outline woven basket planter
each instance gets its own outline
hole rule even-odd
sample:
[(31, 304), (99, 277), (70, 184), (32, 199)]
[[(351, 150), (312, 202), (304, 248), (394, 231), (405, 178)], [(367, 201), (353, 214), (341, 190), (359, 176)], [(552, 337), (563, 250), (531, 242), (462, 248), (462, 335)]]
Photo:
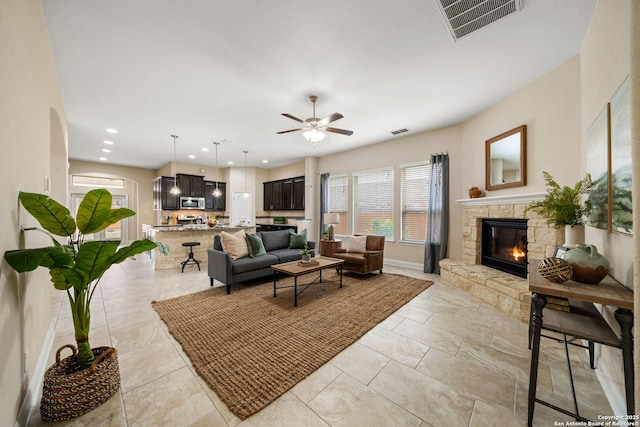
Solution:
[[(76, 347), (70, 345), (66, 345), (57, 350), (55, 364), (48, 368), (45, 374), (40, 410), (42, 419), (48, 422), (54, 422), (66, 420), (83, 415), (101, 405), (111, 398), (120, 389), (120, 376), (116, 349), (111, 347), (97, 347), (92, 349), (95, 359), (90, 368), (80, 370), (79, 358)], [(74, 354), (61, 360), (60, 357), (61, 351), (67, 347), (71, 349)]]

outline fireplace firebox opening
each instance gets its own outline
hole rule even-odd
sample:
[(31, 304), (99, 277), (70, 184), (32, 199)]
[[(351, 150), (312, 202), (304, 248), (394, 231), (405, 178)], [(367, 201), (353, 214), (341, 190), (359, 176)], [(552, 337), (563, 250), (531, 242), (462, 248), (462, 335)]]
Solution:
[(512, 274), (519, 277), (526, 278), (528, 262), (527, 255), (527, 219), (482, 219), (481, 264)]

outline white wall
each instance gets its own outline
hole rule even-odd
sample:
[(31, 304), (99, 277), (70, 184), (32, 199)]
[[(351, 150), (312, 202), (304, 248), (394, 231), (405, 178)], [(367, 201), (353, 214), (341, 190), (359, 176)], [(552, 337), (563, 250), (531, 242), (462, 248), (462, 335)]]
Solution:
[[(581, 161), (581, 174), (586, 173), (586, 131), (630, 72), (631, 53), (631, 0), (599, 0), (581, 51)], [(616, 279), (633, 289), (633, 265), (634, 249), (632, 236), (586, 227), (585, 240), (597, 246), (599, 251), (606, 255), (611, 265), (610, 274)], [(623, 372), (620, 350), (597, 345), (597, 374), (617, 415), (626, 414)], [(619, 331), (618, 325), (613, 316), (613, 308), (605, 307), (603, 313), (614, 330)]]
[[(24, 209), (19, 207), (17, 196), (19, 191), (44, 193), (47, 177), (51, 184), (51, 195), (64, 203), (67, 199), (59, 197), (66, 195), (66, 148), (67, 132), (66, 121), (40, 0), (3, 0), (0, 10), (0, 50), (2, 57), (0, 72), (0, 138), (2, 144), (0, 179), (3, 184), (0, 188), (0, 222), (3, 231), (0, 235), (1, 252), (22, 247), (48, 246), (52, 242), (41, 233), (19, 233), (20, 225), (33, 226), (38, 224)], [(18, 277), (3, 260), (0, 275), (0, 426), (14, 426), (31, 380), (51, 322), (50, 299), (52, 288), (48, 273), (43, 269)], [(28, 360), (23, 364), (24, 352)]]

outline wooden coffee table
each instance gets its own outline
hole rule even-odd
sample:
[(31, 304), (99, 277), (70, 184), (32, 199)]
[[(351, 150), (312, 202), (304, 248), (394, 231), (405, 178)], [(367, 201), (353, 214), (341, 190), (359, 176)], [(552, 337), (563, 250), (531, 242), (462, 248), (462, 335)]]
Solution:
[[(313, 284), (326, 283), (335, 283), (335, 281), (322, 281), (322, 270), (332, 268), (336, 268), (339, 273), (339, 277), (340, 288), (342, 288), (342, 265), (345, 260), (320, 256), (311, 259), (315, 262), (308, 264), (304, 264), (299, 261), (293, 261), (285, 263), (277, 264), (271, 266), (274, 273), (274, 297), (276, 297), (276, 290), (293, 287), (294, 289), (294, 307), (297, 306), (297, 296)], [(278, 273), (282, 273), (294, 277), (294, 285), (277, 287)], [(320, 275), (311, 282), (298, 285), (298, 276), (308, 274), (318, 272)], [(298, 293), (298, 286), (304, 287)]]

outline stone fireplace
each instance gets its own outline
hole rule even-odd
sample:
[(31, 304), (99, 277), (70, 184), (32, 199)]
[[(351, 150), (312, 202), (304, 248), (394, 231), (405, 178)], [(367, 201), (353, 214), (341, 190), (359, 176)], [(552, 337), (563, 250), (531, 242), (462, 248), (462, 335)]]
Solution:
[(537, 193), (512, 196), (503, 196), (456, 200), (463, 205), (463, 252), (462, 259), (445, 259), (440, 262), (442, 280), (465, 290), (478, 297), (488, 304), (520, 320), (528, 321), (530, 306), (530, 296), (527, 279), (482, 264), (482, 221), (488, 219), (517, 219), (526, 220), (527, 259), (537, 260), (553, 255), (556, 245), (561, 244), (564, 238), (564, 230), (550, 227), (544, 219), (534, 212), (525, 212), (526, 206), (532, 201), (542, 199), (546, 193)]
[(518, 277), (527, 278), (528, 257), (527, 240), (527, 219), (507, 218), (486, 218), (481, 221), (482, 225), (481, 230), (481, 264), (508, 273), (512, 274)]

